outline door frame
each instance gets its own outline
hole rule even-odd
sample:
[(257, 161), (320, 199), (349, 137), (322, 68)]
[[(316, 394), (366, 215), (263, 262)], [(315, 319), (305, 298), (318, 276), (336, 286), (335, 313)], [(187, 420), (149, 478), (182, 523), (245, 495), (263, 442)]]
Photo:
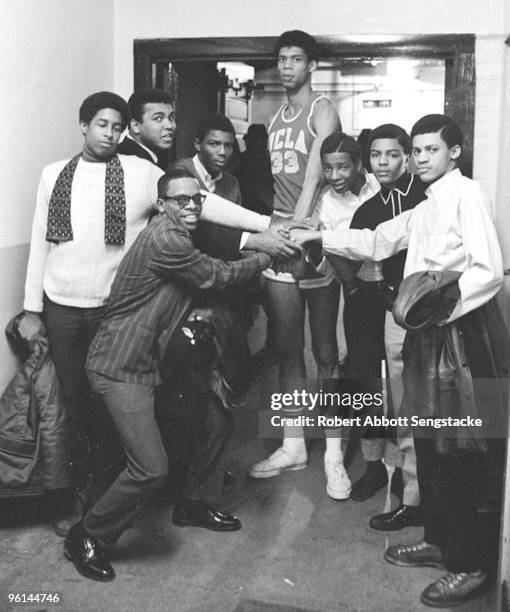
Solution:
[[(464, 135), (464, 142), (461, 169), (468, 176), (472, 176), (476, 78), (475, 67), (475, 34), (443, 34), (439, 35), (364, 35), (342, 36), (316, 36), (325, 58), (353, 60), (362, 58), (381, 59), (393, 57), (445, 59), (445, 99), (444, 112), (452, 117), (459, 125)], [(135, 39), (133, 44), (134, 62), (134, 88), (164, 86), (163, 74), (167, 63), (175, 61), (235, 61), (268, 60), (274, 57), (273, 49), (278, 37), (212, 37), (208, 38), (175, 38)]]

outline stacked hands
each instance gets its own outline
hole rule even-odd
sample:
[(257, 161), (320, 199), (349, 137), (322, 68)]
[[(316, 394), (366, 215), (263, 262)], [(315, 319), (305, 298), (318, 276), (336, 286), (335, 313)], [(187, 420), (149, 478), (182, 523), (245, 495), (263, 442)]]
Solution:
[(269, 228), (265, 233), (272, 234), (275, 248), (273, 253), (269, 253), (273, 259), (272, 267), (276, 273), (283, 272), (288, 272), (294, 275), (298, 279), (306, 276), (306, 268), (309, 264), (307, 262), (306, 253), (303, 247), (306, 243), (314, 239), (317, 233), (315, 230), (316, 226), (313, 219), (304, 220), (286, 219), (281, 217), (273, 216), (271, 220), (271, 224)]

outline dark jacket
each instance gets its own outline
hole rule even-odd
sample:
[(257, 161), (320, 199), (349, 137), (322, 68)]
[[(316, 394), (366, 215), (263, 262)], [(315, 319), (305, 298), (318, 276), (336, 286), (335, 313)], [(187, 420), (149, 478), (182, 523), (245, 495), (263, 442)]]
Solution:
[(433, 427), (413, 428), (414, 437), (434, 437), (436, 452), (453, 453), (463, 450), (487, 450), (487, 438), (501, 437), (501, 432), (506, 432), (507, 406), (506, 378), (509, 370), (510, 347), (507, 332), (495, 299), (450, 323), (444, 324), (455, 305), (455, 293), (459, 294), (457, 283), (459, 273), (446, 271), (413, 274), (402, 282), (393, 310), (396, 321), (408, 329), (403, 348), (404, 369), (403, 374), (404, 386), (403, 415), (444, 419), (464, 419), (468, 417), (481, 420), (481, 426)]
[(8, 324), (6, 333), (15, 351), (24, 361), (0, 399), (0, 497), (9, 496), (35, 495), (53, 489), (71, 486), (71, 473), (67, 453), (69, 434), (65, 410), (59, 394), (59, 386), (54, 366), (49, 354), (48, 339), (42, 335), (38, 335), (28, 343), (21, 339), (17, 331), (18, 325), (22, 315), (19, 315)]
[[(117, 146), (117, 153), (119, 154), (136, 156), (146, 160), (154, 164), (154, 161), (150, 154), (141, 146), (131, 138), (125, 137), (123, 141)], [(158, 159), (157, 165), (164, 170), (167, 165), (167, 155), (164, 151), (156, 155)]]

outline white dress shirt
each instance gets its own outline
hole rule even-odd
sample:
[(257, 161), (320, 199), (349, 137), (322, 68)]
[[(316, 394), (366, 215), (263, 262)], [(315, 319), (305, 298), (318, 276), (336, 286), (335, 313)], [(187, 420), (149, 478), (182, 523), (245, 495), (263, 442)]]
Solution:
[[(318, 217), (321, 229), (328, 230), (348, 230), (355, 212), (361, 205), (380, 191), (380, 185), (373, 174), (364, 172), (365, 181), (357, 195), (349, 191), (342, 193), (337, 193), (331, 186), (327, 186), (321, 191), (314, 215)], [(366, 281), (378, 281), (383, 279), (382, 270), (382, 264), (373, 262), (365, 262), (358, 271), (357, 277)], [(336, 275), (331, 265), (326, 261), (318, 266), (319, 271), (328, 277)]]
[(367, 259), (381, 261), (403, 249), (408, 249), (404, 273), (404, 278), (415, 272), (429, 270), (448, 270), (462, 272), (459, 282), (461, 297), (448, 321), (452, 321), (483, 305), (496, 295), (503, 282), (503, 267), (501, 251), (494, 222), (491, 201), (481, 186), (476, 182), (463, 176), (457, 168), (432, 184), (426, 191), (427, 199), (414, 208), (380, 225), (374, 230), (323, 230), (322, 235), (323, 250), (353, 259)]

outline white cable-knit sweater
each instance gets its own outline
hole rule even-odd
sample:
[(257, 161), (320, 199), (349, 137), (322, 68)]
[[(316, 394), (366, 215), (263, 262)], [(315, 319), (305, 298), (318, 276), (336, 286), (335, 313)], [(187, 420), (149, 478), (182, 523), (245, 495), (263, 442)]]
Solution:
[[(48, 207), (52, 191), (59, 174), (69, 160), (62, 160), (44, 167), (39, 185), (33, 224), (25, 290), (24, 308), (29, 311), (43, 312), (43, 291), (53, 301), (62, 305), (86, 308), (102, 306), (108, 297), (115, 274), (122, 258), (147, 222), (149, 214), (157, 200), (157, 182), (163, 171), (155, 165), (135, 156), (118, 155), (123, 168), (126, 202), (126, 238), (123, 247), (104, 244), (105, 186), (106, 164), (80, 160), (74, 174), (71, 198), (71, 221), (74, 240), (55, 244), (46, 241)], [(269, 221), (268, 217), (254, 213), (213, 194), (209, 194), (203, 208), (201, 219), (252, 231), (261, 231), (267, 228)]]
[(124, 172), (126, 204), (126, 237), (124, 246), (106, 245), (104, 241), (105, 193), (105, 181), (106, 163), (87, 162), (80, 158), (73, 179), (71, 199), (71, 222), (74, 240), (53, 244), (46, 241), (48, 207), (52, 191), (59, 174), (69, 160), (55, 162), (44, 168), (39, 185), (33, 224), (25, 290), (24, 309), (40, 313), (43, 308), (43, 290), (53, 302), (63, 305), (78, 307), (97, 307), (103, 305), (108, 296), (113, 279), (122, 258), (146, 223), (151, 209), (157, 199), (157, 181), (163, 173), (157, 166), (137, 157), (119, 155)]

